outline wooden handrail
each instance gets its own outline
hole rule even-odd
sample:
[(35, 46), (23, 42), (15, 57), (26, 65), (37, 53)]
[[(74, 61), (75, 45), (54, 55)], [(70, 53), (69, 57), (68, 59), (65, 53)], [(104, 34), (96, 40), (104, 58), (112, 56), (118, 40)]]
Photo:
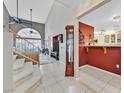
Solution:
[(26, 41), (32, 45), (36, 47), (34, 48), (38, 48), (38, 49), (40, 48), (34, 45), (34, 44), (30, 42), (26, 39), (15, 33), (14, 31), (10, 29), (9, 32), (13, 32), (12, 33), (17, 35), (15, 36), (17, 36), (22, 39)]
[(36, 40), (41, 40), (41, 38), (35, 38), (23, 37), (19, 38), (21, 37), (17, 37), (15, 38), (25, 39), (29, 39), (33, 40), (31, 39)]
[(23, 38), (17, 34), (18, 37), (24, 40), (30, 44), (34, 46), (34, 47), (39, 49), (40, 48), (36, 46), (32, 43), (27, 40), (28, 39)]
[[(13, 30), (10, 29), (9, 32), (12, 32), (13, 34), (16, 34), (18, 40), (21, 40), (21, 43), (19, 44), (19, 47), (14, 52), (17, 54), (33, 62), (33, 63), (40, 64), (39, 60), (40, 48), (36, 46), (33, 43), (30, 42), (26, 39), (20, 36), (14, 32)], [(25, 54), (28, 53), (27, 50), (24, 49), (28, 48), (28, 50), (30, 54), (28, 56)], [(30, 45), (34, 50), (31, 50)], [(25, 46), (23, 46), (23, 43), (25, 43)], [(37, 54), (34, 54), (36, 52), (38, 53), (38, 55)], [(26, 45), (28, 45), (28, 47)], [(35, 52), (34, 50), (36, 50)], [(23, 43), (22, 42), (23, 41)], [(21, 44), (21, 45), (20, 45)]]
[(23, 54), (16, 51), (13, 52), (31, 61), (34, 63), (39, 64), (39, 62), (30, 58), (31, 57), (28, 57)]

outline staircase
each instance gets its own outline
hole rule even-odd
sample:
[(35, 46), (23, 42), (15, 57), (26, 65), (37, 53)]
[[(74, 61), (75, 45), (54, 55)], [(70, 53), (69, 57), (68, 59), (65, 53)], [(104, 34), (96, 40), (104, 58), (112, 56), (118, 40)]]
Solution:
[(18, 55), (15, 55), (14, 53), (13, 58), (14, 61), (13, 66), (13, 75), (14, 89), (14, 93), (32, 93), (32, 91), (34, 91), (41, 83), (41, 73), (39, 68), (38, 65), (33, 65), (31, 61), (27, 62), (25, 62), (25, 58), (18, 58)]
[[(16, 45), (13, 49), (13, 61), (14, 59), (13, 65), (13, 69), (12, 67), (13, 73), (13, 88), (14, 92), (12, 93), (31, 93), (37, 89), (41, 84), (41, 73), (39, 68), (40, 64), (38, 63), (40, 63), (39, 58), (40, 54), (40, 50), (39, 47), (36, 46), (27, 40), (23, 38), (18, 35), (15, 36), (17, 36), (16, 39), (17, 39), (19, 43), (16, 43)], [(8, 31), (12, 33), (15, 34), (14, 31), (10, 30)]]

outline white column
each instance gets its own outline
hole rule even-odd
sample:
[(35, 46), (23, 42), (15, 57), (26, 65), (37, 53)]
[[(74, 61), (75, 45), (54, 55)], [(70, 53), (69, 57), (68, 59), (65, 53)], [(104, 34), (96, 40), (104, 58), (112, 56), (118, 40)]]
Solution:
[(3, 92), (6, 93), (13, 93), (13, 79), (12, 75), (13, 75), (12, 71), (13, 59), (13, 34), (9, 32), (5, 31), (3, 33)]
[(75, 78), (78, 78), (79, 74), (79, 70), (78, 72), (79, 68), (79, 23), (78, 19), (75, 18), (74, 29), (74, 66)]

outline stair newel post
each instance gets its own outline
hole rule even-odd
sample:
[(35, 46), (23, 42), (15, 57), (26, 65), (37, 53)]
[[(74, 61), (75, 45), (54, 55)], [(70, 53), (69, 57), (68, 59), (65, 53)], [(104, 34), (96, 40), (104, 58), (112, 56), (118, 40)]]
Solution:
[[(20, 50), (18, 48), (18, 46), (16, 42), (16, 46), (15, 44), (16, 48), (15, 46), (15, 51), (16, 51)], [(16, 41), (17, 42), (19, 41), (17, 37)]]
[(30, 58), (32, 58), (32, 45), (30, 45)]
[(40, 68), (40, 56), (39, 58), (40, 54), (40, 49), (38, 47), (38, 65)]
[(21, 46), (22, 48), (21, 43), (21, 38), (20, 41), (20, 53), (21, 51)]
[(26, 50), (27, 50), (26, 54), (29, 58), (28, 52), (29, 54), (29, 44), (26, 40), (26, 48), (27, 46)]
[(23, 54), (23, 40), (21, 38), (21, 51)]
[(32, 56), (32, 58), (34, 61), (33, 56), (33, 48), (34, 46), (32, 44), (32, 54), (31, 52)]
[(33, 53), (32, 50), (33, 52), (32, 48), (33, 50), (33, 45), (31, 45), (31, 59), (32, 57)]
[(25, 43), (25, 53), (26, 51), (26, 41), (24, 41)]
[(21, 54), (22, 52), (22, 47), (23, 49), (22, 40), (20, 37), (21, 43), (20, 47), (21, 45)]
[(34, 61), (33, 55), (34, 57), (34, 46), (32, 46), (32, 58)]
[(33, 55), (33, 51), (32, 53), (33, 49), (32, 51), (33, 48), (33, 45), (31, 45), (31, 59)]
[(23, 38), (23, 51), (25, 54), (25, 40)]
[(31, 59), (33, 54), (32, 50), (33, 48), (32, 49), (33, 45), (31, 45)]
[(26, 44), (26, 56), (28, 52), (28, 44), (25, 40)]
[(18, 37), (18, 41), (19, 43), (15, 45), (19, 46), (18, 47), (18, 51), (20, 51), (20, 40)]
[(20, 42), (20, 51), (18, 52), (21, 52), (21, 39), (19, 40)]
[(29, 55), (31, 59), (31, 45), (29, 43), (29, 48), (30, 50)]
[(29, 55), (31, 59), (31, 45), (29, 43), (30, 52)]
[(29, 55), (28, 55), (30, 50), (29, 46), (29, 42), (28, 44), (28, 48), (27, 46), (28, 50), (27, 54), (28, 56), (29, 58)]
[(33, 52), (32, 50), (33, 54), (32, 59), (35, 60), (34, 57), (34, 45), (33, 47)]
[(24, 43), (23, 45), (24, 40), (22, 38), (22, 53), (24, 53)]

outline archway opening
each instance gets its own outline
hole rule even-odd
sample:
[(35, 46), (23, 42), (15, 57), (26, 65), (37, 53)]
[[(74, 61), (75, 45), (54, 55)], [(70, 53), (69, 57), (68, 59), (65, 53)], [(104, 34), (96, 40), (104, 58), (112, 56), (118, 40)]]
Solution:
[(17, 39), (17, 35), (18, 35), (22, 38), (28, 41), (35, 46), (41, 48), (42, 43), (41, 42), (41, 36), (39, 32), (34, 29), (30, 28), (24, 28), (22, 29), (17, 33), (16, 38), (16, 45), (17, 47), (20, 43), (24, 44), (21, 42), (20, 42), (18, 38)]

